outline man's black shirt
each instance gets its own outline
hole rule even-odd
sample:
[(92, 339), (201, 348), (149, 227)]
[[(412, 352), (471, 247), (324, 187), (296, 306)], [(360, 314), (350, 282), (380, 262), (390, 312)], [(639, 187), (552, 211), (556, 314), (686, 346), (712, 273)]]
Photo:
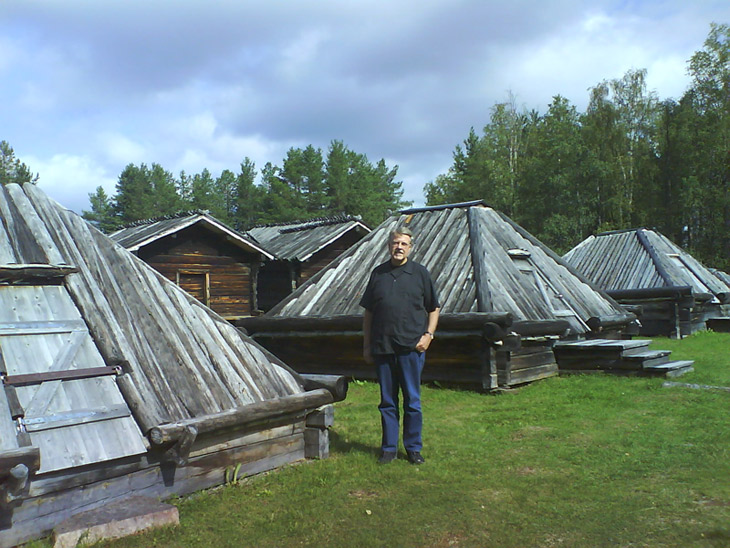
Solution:
[(428, 271), (423, 265), (409, 260), (404, 265), (395, 266), (389, 261), (378, 266), (372, 271), (368, 284), (359, 305), (372, 312), (371, 343), (371, 354), (391, 354), (413, 350), (428, 326), (428, 313), (440, 307), (437, 294)]

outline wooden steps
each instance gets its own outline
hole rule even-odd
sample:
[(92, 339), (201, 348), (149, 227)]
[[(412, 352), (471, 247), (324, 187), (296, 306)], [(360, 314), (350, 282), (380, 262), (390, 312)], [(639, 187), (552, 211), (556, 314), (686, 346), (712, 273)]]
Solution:
[(553, 350), (561, 373), (577, 373), (608, 372), (620, 374), (630, 374), (671, 377), (675, 377), (693, 370), (693, 362), (685, 360), (675, 361), (670, 360), (671, 350), (649, 350), (650, 340), (627, 340), (593, 339), (576, 341), (560, 341), (554, 344)]
[(643, 369), (643, 371), (649, 372), (651, 374), (662, 375), (666, 377), (677, 377), (694, 370), (692, 366), (694, 362), (690, 360), (679, 360), (677, 361), (673, 361)]

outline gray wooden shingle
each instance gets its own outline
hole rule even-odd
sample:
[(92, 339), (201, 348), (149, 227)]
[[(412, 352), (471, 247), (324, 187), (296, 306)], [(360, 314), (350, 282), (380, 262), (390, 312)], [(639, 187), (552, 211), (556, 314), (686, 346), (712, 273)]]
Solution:
[[(478, 290), (488, 295), (494, 312), (510, 312), (515, 320), (537, 320), (568, 319), (575, 334), (588, 331), (585, 323), (589, 318), (626, 315), (627, 321), (631, 318), (614, 301), (576, 273), (556, 255), (504, 216), (480, 202), (467, 203), (405, 210), (387, 219), (369, 234), (269, 312), (267, 317), (353, 316), (362, 314), (359, 301), (372, 269), (388, 259), (387, 244), (388, 234), (398, 225), (408, 226), (416, 236), (411, 258), (429, 268), (440, 296), (443, 313), (465, 313), (478, 311)], [(508, 252), (512, 249), (521, 249), (525, 258), (517, 260)], [(481, 261), (476, 269), (475, 260)]]

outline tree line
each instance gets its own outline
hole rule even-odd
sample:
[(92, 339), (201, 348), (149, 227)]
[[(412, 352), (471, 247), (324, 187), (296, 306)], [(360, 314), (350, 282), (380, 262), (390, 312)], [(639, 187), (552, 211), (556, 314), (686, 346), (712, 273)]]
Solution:
[(158, 164), (127, 165), (119, 176), (115, 196), (109, 197), (101, 186), (90, 196), (91, 210), (83, 212), (84, 217), (106, 232), (139, 220), (165, 216), (184, 210), (206, 210), (220, 220), (242, 230), (255, 225), (316, 218), (338, 214), (360, 216), (368, 225), (377, 226), (390, 212), (410, 204), (402, 200), (402, 183), (396, 180), (398, 166), (388, 167), (383, 159), (374, 164), (364, 155), (350, 150), (343, 142), (335, 140), (330, 145), (326, 154), (310, 145), (305, 148), (290, 148), (280, 167), (268, 163), (260, 170), (261, 182), (256, 182), (258, 173), (255, 164), (246, 157), (236, 172), (226, 169), (216, 178), (206, 169), (197, 174), (190, 175), (183, 172), (177, 177)]
[(646, 88), (646, 70), (630, 70), (621, 78), (603, 81), (591, 89), (587, 110), (581, 114), (565, 97), (555, 95), (545, 114), (518, 108), (514, 95), (492, 107), (490, 119), (479, 134), (472, 128), (465, 140), (454, 150), (452, 167), (424, 187), (428, 205), (481, 198), (516, 221), (556, 251), (565, 252), (591, 234), (614, 229), (645, 227), (657, 229), (708, 265), (724, 269), (730, 268), (730, 26), (713, 24), (703, 47), (687, 62), (692, 84), (680, 99), (660, 100)]
[[(687, 61), (691, 84), (681, 98), (661, 100), (646, 86), (646, 70), (630, 70), (621, 78), (603, 81), (590, 89), (588, 106), (582, 114), (566, 97), (555, 96), (544, 114), (519, 107), (513, 95), (492, 107), (489, 121), (479, 133), (472, 128), (465, 140), (454, 149), (452, 167), (424, 186), (427, 205), (482, 199), (510, 217), (561, 254), (591, 234), (614, 229), (649, 227), (660, 231), (708, 265), (730, 271), (730, 25), (713, 23), (703, 47)], [(91, 207), (83, 216), (106, 232), (138, 220), (164, 216), (183, 210), (203, 209), (240, 230), (259, 224), (318, 218), (342, 213), (361, 216), (370, 227), (379, 224), (390, 212), (411, 204), (403, 200), (402, 182), (396, 180), (398, 167), (388, 167), (384, 160), (374, 163), (335, 139), (326, 152), (312, 146), (289, 149), (280, 166), (268, 163), (260, 170), (246, 157), (235, 172), (227, 169), (215, 178), (207, 169), (192, 175), (182, 172), (177, 177), (158, 164), (127, 165), (119, 176), (114, 195), (109, 197), (100, 186), (90, 197)], [(39, 177), (15, 157), (5, 141), (0, 144), (0, 182), (35, 182)]]

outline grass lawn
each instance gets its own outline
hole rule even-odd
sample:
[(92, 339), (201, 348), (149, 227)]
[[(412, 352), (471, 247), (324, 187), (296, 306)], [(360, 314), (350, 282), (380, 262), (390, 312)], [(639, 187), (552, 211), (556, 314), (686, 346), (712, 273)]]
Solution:
[[(424, 466), (411, 466), (404, 458), (386, 466), (376, 464), (380, 436), (377, 384), (353, 383), (346, 401), (336, 404), (330, 459), (303, 463), (174, 501), (180, 512), (181, 525), (99, 545), (118, 547), (287, 547), (292, 546), (501, 547), (728, 547), (730, 538), (730, 392), (661, 386), (665, 380), (601, 375), (554, 377), (502, 394), (488, 394), (424, 386)], [(695, 359), (695, 371), (673, 381), (730, 387), (730, 335), (703, 332), (680, 341), (656, 339), (653, 348), (673, 350), (672, 359)]]

